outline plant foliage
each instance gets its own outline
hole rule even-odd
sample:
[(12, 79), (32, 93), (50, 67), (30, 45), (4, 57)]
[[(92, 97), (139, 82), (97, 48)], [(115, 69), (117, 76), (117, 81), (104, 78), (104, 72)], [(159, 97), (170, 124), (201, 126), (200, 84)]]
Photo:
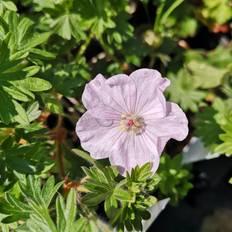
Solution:
[[(149, 164), (134, 169), (124, 177), (120, 176), (116, 167), (109, 166), (106, 160), (96, 161), (83, 151), (75, 134), (75, 124), (85, 110), (80, 100), (85, 84), (98, 73), (111, 76), (117, 73), (130, 73), (137, 68), (144, 67), (157, 69), (173, 82), (167, 90), (167, 98), (181, 105), (189, 119), (190, 137), (195, 133), (211, 151), (230, 156), (232, 152), (232, 102), (232, 68), (231, 64), (232, 52), (230, 29), (232, 16), (230, 0), (200, 1), (166, 0), (141, 0), (135, 1), (113, 0), (48, 0), (44, 1), (34, 0), (0, 0), (0, 6), (0, 225), (1, 231), (46, 231), (59, 232), (81, 231), (85, 232), (110, 231), (115, 227), (119, 231), (141, 230), (143, 221), (150, 217), (149, 208), (161, 199), (169, 197), (174, 205), (185, 196), (191, 187), (191, 170), (182, 165), (180, 155), (172, 158), (167, 154), (161, 158), (161, 163), (157, 174), (152, 173)], [(173, 154), (179, 151), (178, 147), (172, 146)]]

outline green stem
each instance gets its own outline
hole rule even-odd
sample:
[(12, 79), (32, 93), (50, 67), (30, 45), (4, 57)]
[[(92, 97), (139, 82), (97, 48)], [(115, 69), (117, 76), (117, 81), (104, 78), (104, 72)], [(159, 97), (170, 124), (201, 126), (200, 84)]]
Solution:
[(91, 41), (94, 36), (94, 34), (95, 33), (91, 32), (85, 42), (85, 43), (82, 44), (76, 56), (76, 60), (78, 61), (85, 52)]
[(156, 21), (155, 19), (154, 31), (157, 32), (163, 31), (161, 30), (163, 25), (165, 24), (167, 19), (172, 12), (183, 2), (185, 1), (183, 0), (177, 0), (175, 1), (174, 1), (170, 7), (164, 12), (165, 3), (163, 3), (158, 7)]
[(155, 21), (154, 26), (154, 30), (155, 32), (159, 32), (160, 23), (161, 19), (161, 17), (164, 7), (164, 3), (162, 3), (158, 8), (156, 14), (157, 15)]
[(164, 24), (166, 21), (169, 15), (185, 0), (176, 0), (168, 9), (163, 15), (161, 20), (161, 24)]

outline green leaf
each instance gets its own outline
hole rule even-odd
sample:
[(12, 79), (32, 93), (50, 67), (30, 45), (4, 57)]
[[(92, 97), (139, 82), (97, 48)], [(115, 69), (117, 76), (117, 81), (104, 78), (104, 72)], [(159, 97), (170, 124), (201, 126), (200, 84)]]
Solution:
[(11, 215), (4, 218), (1, 222), (5, 224), (9, 224), (17, 221), (23, 218), (23, 214), (13, 214), (15, 215)]
[(10, 206), (14, 206), (14, 208), (21, 210), (22, 210), (23, 213), (29, 213), (30, 211), (30, 207), (26, 204), (19, 201), (19, 199), (18, 199), (14, 196), (7, 193), (6, 195), (5, 193), (5, 198), (7, 202), (10, 202), (8, 203), (12, 205)]
[(33, 36), (30, 40), (26, 41), (26, 42), (21, 48), (21, 50), (29, 50), (47, 41), (51, 34), (50, 32), (46, 32), (42, 33), (39, 33)]
[(28, 39), (29, 38), (24, 38), (27, 37), (29, 33), (28, 32), (31, 26), (34, 24), (33, 21), (27, 18), (22, 18), (19, 23), (18, 26), (18, 32), (17, 36), (18, 44), (20, 44), (24, 42), (24, 41)]
[(228, 0), (221, 0), (223, 1), (213, 0), (215, 1), (204, 0), (205, 7), (202, 10), (202, 15), (212, 21), (212, 20), (219, 24), (223, 24), (227, 22), (227, 21), (231, 19), (232, 15), (231, 7)]
[(58, 196), (58, 198), (56, 200), (56, 209), (57, 217), (56, 221), (57, 227), (59, 232), (65, 231), (66, 223), (65, 210), (65, 206), (64, 201), (62, 197), (63, 196)]
[[(56, 226), (55, 225), (51, 218), (51, 216), (49, 214), (47, 209), (45, 208), (41, 208), (41, 206), (37, 205), (33, 202), (30, 202), (29, 204), (31, 208), (32, 208), (34, 212), (36, 217), (41, 220), (42, 220), (42, 222), (41, 226), (44, 226), (41, 228), (47, 228), (46, 231), (57, 232)], [(36, 221), (38, 221), (37, 219)]]
[(71, 189), (67, 197), (65, 213), (66, 220), (66, 224), (65, 231), (68, 232), (71, 230), (72, 226), (76, 216), (76, 207), (77, 201), (76, 197), (77, 197), (76, 191), (75, 189)]
[(36, 170), (35, 166), (32, 165), (28, 160), (20, 158), (20, 157), (11, 156), (7, 156), (6, 161), (7, 164), (9, 168), (16, 171), (20, 173), (27, 174), (35, 174), (37, 170)]
[(26, 73), (22, 71), (14, 71), (16, 72), (12, 71), (14, 72), (5, 72), (0, 74), (0, 81), (2, 82), (11, 81), (23, 79), (25, 77)]
[(43, 79), (35, 77), (28, 77), (24, 79), (12, 82), (12, 84), (21, 86), (22, 87), (33, 92), (37, 92), (49, 90), (53, 86), (49, 82)]
[(15, 107), (11, 99), (8, 94), (1, 90), (1, 87), (0, 89), (0, 107), (1, 105), (0, 112), (0, 119), (4, 122), (2, 123), (9, 124), (12, 120), (13, 116), (16, 112)]
[(13, 104), (14, 102), (15, 109), (18, 114), (19, 115), (17, 115), (14, 117), (15, 121), (16, 121), (23, 126), (27, 126), (31, 123), (30, 122), (28, 118), (27, 114), (24, 108), (17, 102), (13, 100)]
[(104, 209), (108, 217), (113, 217), (114, 210), (118, 208), (118, 202), (113, 195), (107, 198), (106, 199), (104, 203)]
[(225, 133), (220, 134), (219, 137), (222, 142), (222, 143), (215, 148), (215, 152), (217, 153), (224, 154), (228, 156), (231, 156), (232, 154), (232, 120), (228, 120), (228, 122), (224, 125), (221, 126), (221, 127), (224, 132)]
[(213, 107), (206, 107), (196, 114), (196, 129), (195, 134), (200, 138), (201, 138), (205, 146), (212, 148), (220, 141), (218, 136), (222, 131), (220, 127), (217, 123), (215, 119), (215, 116), (217, 112)]
[(71, 38), (71, 28), (69, 15), (64, 15), (59, 18), (58, 19), (56, 23), (55, 30), (57, 31), (58, 35), (59, 35), (65, 39), (70, 40)]
[(145, 164), (141, 167), (139, 169), (137, 175), (138, 175), (137, 177), (137, 181), (146, 181), (150, 176), (151, 178), (151, 171), (152, 165), (151, 163), (147, 163)]
[[(230, 142), (225, 142), (219, 145), (215, 148), (215, 152), (220, 154), (224, 154), (228, 156), (230, 156), (232, 153), (232, 143)], [(220, 136), (220, 138), (225, 140), (226, 139), (231, 139), (231, 137)]]
[(30, 210), (28, 206), (26, 204), (22, 203), (17, 199), (13, 196), (9, 195), (11, 194), (6, 193), (5, 196), (5, 198), (3, 202), (1, 202), (0, 207), (0, 213), (1, 213), (8, 216), (3, 219), (2, 222), (8, 224), (16, 221), (20, 219), (25, 219), (29, 217)]
[(37, 101), (35, 102), (28, 107), (27, 112), (26, 111), (29, 121), (31, 122), (38, 118), (40, 116), (41, 112), (39, 109), (39, 104)]
[(187, 167), (182, 166), (182, 158), (179, 154), (173, 158), (167, 155), (163, 155), (160, 160), (160, 165), (157, 172), (161, 179), (161, 180), (158, 186), (158, 189), (162, 197), (166, 196), (171, 198), (171, 202), (173, 205), (177, 204), (178, 200), (181, 199), (186, 196), (189, 190), (193, 187), (190, 181), (192, 177), (191, 173), (190, 172), (187, 168)]
[(176, 102), (174, 103), (179, 103), (184, 110), (188, 110), (189, 109), (195, 113), (198, 109), (199, 103), (203, 100), (206, 95), (207, 94), (203, 91), (199, 90), (195, 87), (191, 78), (186, 70), (182, 69), (177, 73), (177, 77), (174, 77), (174, 74), (169, 73), (171, 74), (168, 75), (170, 80), (172, 84), (168, 87), (167, 92), (169, 93), (171, 101)]
[(78, 41), (81, 39), (86, 39), (86, 35), (83, 30), (80, 26), (81, 26), (79, 22), (82, 20), (80, 19), (79, 15), (75, 14), (72, 14), (69, 16), (70, 20), (70, 25), (72, 34), (74, 38)]
[(7, 9), (11, 11), (17, 11), (17, 8), (15, 4), (11, 1), (2, 1), (2, 3), (6, 8)]
[(87, 153), (79, 149), (72, 149), (72, 152), (76, 155), (80, 157), (85, 160), (91, 164), (94, 164), (95, 162), (95, 160)]
[(141, 217), (137, 216), (139, 217), (134, 218), (136, 219), (132, 221), (134, 227), (136, 231), (142, 231), (143, 229), (142, 222), (141, 221)]
[(42, 189), (42, 195), (47, 206), (49, 206), (51, 202), (52, 199), (56, 193), (59, 188), (61, 187), (62, 183), (62, 182), (58, 184), (55, 187), (55, 181), (54, 176), (50, 176), (47, 180)]
[(8, 86), (3, 86), (3, 90), (9, 94), (10, 95), (15, 99), (23, 102), (26, 102), (31, 100), (27, 95), (20, 91), (20, 89), (14, 86), (6, 87)]
[(87, 231), (86, 229), (89, 223), (89, 219), (87, 218), (82, 217), (80, 218), (75, 222), (73, 226), (73, 230), (71, 231), (76, 232), (76, 231), (80, 232), (86, 232), (84, 231), (88, 232)]
[(27, 71), (27, 73), (26, 77), (30, 77), (33, 76), (40, 71), (40, 67), (35, 65), (33, 66), (29, 66), (23, 69), (26, 73)]
[(30, 51), (30, 54), (35, 55), (36, 55), (37, 58), (51, 60), (49, 59), (53, 59), (57, 56), (55, 54), (41, 49), (36, 48), (32, 48)]
[(114, 190), (113, 195), (115, 198), (121, 201), (134, 202), (135, 199), (134, 198), (133, 194), (129, 193), (131, 192), (126, 191), (121, 188), (116, 187)]
[(89, 206), (96, 206), (105, 200), (109, 195), (109, 193), (108, 192), (105, 192), (101, 193), (89, 193), (82, 198), (83, 203)]
[(0, 206), (0, 213), (7, 215), (15, 214), (20, 215), (22, 213), (22, 209), (18, 208), (15, 208), (12, 206), (7, 202), (2, 202)]
[(147, 210), (143, 211), (142, 212), (141, 210), (140, 215), (142, 218), (142, 219), (146, 220), (150, 219), (151, 215), (151, 213)]
[(204, 62), (201, 62), (194, 60), (187, 64), (188, 69), (191, 71), (191, 77), (193, 80), (196, 87), (206, 88), (212, 88), (216, 87), (220, 85), (224, 76), (227, 72), (227, 69), (220, 69), (210, 65)]

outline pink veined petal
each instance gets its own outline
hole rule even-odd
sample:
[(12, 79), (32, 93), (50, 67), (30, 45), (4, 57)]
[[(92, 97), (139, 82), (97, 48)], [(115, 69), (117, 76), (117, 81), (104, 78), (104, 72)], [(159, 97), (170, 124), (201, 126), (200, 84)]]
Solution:
[(162, 92), (158, 89), (153, 93), (153, 97), (152, 99), (148, 99), (149, 101), (143, 105), (142, 106), (140, 111), (139, 114), (140, 115), (147, 119), (151, 118), (152, 119), (158, 118), (162, 118), (166, 116), (167, 114), (166, 105), (166, 101), (164, 96)]
[(169, 137), (160, 137), (159, 139), (158, 137), (157, 149), (160, 155), (161, 155), (167, 143), (170, 139)]
[(161, 117), (165, 116), (166, 110), (166, 105), (164, 104), (165, 100), (165, 99), (162, 93), (164, 89), (168, 86), (170, 82), (168, 79), (162, 78), (160, 73), (158, 71), (150, 69), (139, 69), (131, 74), (130, 76), (135, 82), (137, 90), (135, 113), (140, 114), (141, 114), (141, 112), (147, 111), (152, 108), (156, 108), (157, 111), (159, 111), (159, 115), (156, 114), (157, 117)]
[(98, 74), (94, 79), (87, 84), (86, 84), (82, 97), (82, 102), (84, 105), (86, 109), (91, 109), (89, 108), (95, 107), (100, 103), (102, 102), (102, 99), (107, 100), (110, 104), (110, 100), (108, 95), (107, 97), (102, 90), (103, 90), (105, 83), (106, 80), (105, 79), (101, 74)]
[(111, 95), (111, 91), (110, 87), (106, 83), (106, 79), (100, 74), (98, 74), (94, 79), (87, 84), (84, 90), (82, 97), (82, 101), (87, 110), (96, 107), (100, 104), (105, 104), (103, 105), (111, 106), (115, 111), (120, 112), (125, 111), (122, 105)]
[(118, 125), (121, 117), (121, 112), (116, 111), (110, 106), (104, 105), (99, 103), (99, 105), (88, 110), (88, 113), (92, 115), (95, 118), (106, 120), (110, 120), (111, 121), (113, 120), (118, 122)]
[(121, 74), (113, 76), (106, 81), (107, 85), (109, 85), (110, 89), (108, 90), (112, 97), (116, 101), (123, 107), (124, 111), (123, 113), (128, 112), (126, 113), (132, 112), (135, 110), (134, 109), (136, 101), (136, 94), (137, 96), (136, 90), (136, 86), (134, 81), (128, 76), (124, 74)]
[(121, 174), (124, 175), (126, 171), (129, 171), (137, 165), (141, 166), (142, 165), (150, 161), (153, 165), (152, 170), (155, 172), (159, 164), (159, 156), (154, 143), (148, 138), (146, 138), (146, 135), (136, 135), (138, 136), (126, 134), (128, 135), (127, 136), (121, 138), (119, 150), (115, 153), (109, 157), (111, 164), (118, 166)]
[(188, 121), (184, 113), (178, 105), (174, 103), (167, 102), (167, 115), (165, 118), (157, 119), (153, 119), (149, 118), (148, 120), (145, 116), (145, 120), (147, 124), (146, 129), (146, 133), (149, 133), (151, 137), (152, 136), (158, 138), (158, 141), (157, 146), (159, 154), (161, 154), (164, 147), (169, 139), (173, 138), (179, 141), (185, 139), (188, 133)]
[(155, 86), (159, 88), (162, 92), (163, 91), (170, 85), (170, 80), (166, 78), (163, 78), (160, 73), (156, 70), (152, 69), (142, 68), (143, 69), (139, 69), (131, 73), (130, 76), (131, 77), (136, 81), (136, 83), (140, 84), (149, 80), (155, 81)]
[(122, 74), (116, 75), (106, 80), (100, 73), (94, 79), (87, 84), (83, 93), (82, 99), (84, 106), (88, 109), (98, 106), (99, 104), (109, 106), (116, 111), (121, 113), (130, 112), (135, 103), (136, 95), (136, 88), (134, 83), (132, 79), (127, 76), (128, 75)]
[(118, 144), (119, 139), (122, 135), (118, 127), (118, 122), (109, 120), (99, 119), (95, 118), (87, 111), (80, 119), (77, 123), (76, 128), (76, 132), (79, 138), (80, 138), (81, 144), (84, 149), (89, 152), (92, 157), (96, 159), (100, 159), (108, 157), (113, 153), (119, 149)]

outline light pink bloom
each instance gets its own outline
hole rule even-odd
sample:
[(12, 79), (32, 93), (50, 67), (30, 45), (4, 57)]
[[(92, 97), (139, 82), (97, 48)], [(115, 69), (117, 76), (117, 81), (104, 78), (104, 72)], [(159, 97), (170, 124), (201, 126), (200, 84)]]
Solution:
[(87, 110), (77, 123), (76, 132), (80, 139), (82, 147), (95, 159), (101, 159), (109, 157), (111, 164), (119, 167), (122, 174), (126, 171), (130, 171), (133, 167), (152, 161), (154, 173), (157, 169), (159, 164), (159, 158), (167, 141), (171, 138), (178, 140), (182, 140), (188, 135), (188, 122), (184, 113), (177, 104), (166, 101), (163, 92), (170, 83), (168, 79), (162, 77), (158, 71), (150, 69), (140, 69), (128, 75), (118, 74), (106, 80), (100, 73), (91, 81), (86, 86), (82, 98), (83, 103)]

